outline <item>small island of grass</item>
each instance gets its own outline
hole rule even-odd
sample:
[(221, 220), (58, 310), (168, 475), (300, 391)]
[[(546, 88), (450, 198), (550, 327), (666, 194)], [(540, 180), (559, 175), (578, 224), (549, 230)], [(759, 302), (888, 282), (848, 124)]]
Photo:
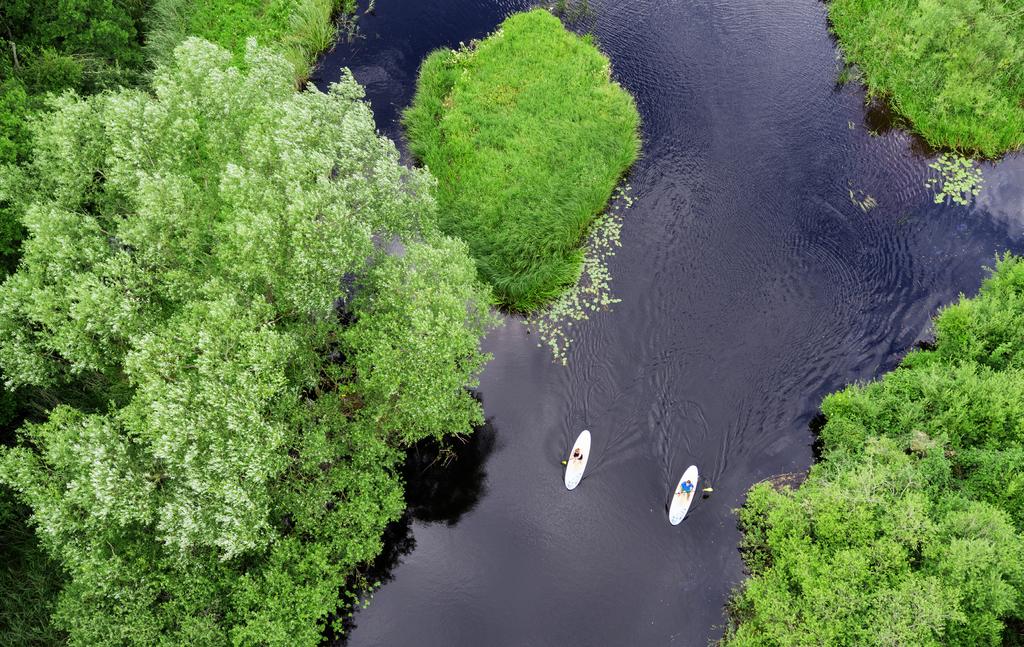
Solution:
[(893, 2), (889, 0), (832, 0), (829, 4), (829, 18), (849, 62), (859, 66), (870, 96), (887, 100), (930, 145), (992, 157), (1024, 146), (1024, 18), (1020, 3), (1010, 0)]
[(416, 98), (403, 117), (412, 151), (437, 178), (441, 229), (466, 240), (482, 277), (493, 286), (501, 305), (515, 311), (531, 311), (554, 297), (578, 278), (582, 261), (581, 245), (591, 221), (605, 206), (615, 186), (640, 153), (639, 118), (632, 96), (611, 79), (609, 61), (594, 45), (591, 38), (570, 33), (548, 11), (536, 10), (509, 17), (493, 35), (469, 48), (435, 51), (422, 64)]

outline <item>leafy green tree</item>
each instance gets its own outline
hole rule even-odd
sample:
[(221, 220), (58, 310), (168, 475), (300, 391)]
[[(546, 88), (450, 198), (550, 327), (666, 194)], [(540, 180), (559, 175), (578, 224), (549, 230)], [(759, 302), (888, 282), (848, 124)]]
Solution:
[(733, 599), (727, 645), (1007, 645), (1024, 614), (1024, 358), (1024, 261), (1003, 259), (978, 296), (945, 309), (936, 320), (936, 349), (910, 353), (900, 367), (874, 383), (848, 388), (825, 399), (821, 408), (828, 420), (821, 432), (826, 454), (799, 489), (777, 491), (766, 483), (753, 487), (740, 514), (745, 558), (752, 576)]
[(48, 92), (61, 92), (69, 89), (86, 93), (140, 81), (144, 60), (142, 52), (142, 21), (147, 3), (142, 0), (67, 0), (60, 2), (37, 2), (30, 0), (6, 0), (0, 7), (0, 106), (0, 164), (24, 160), (28, 153), (26, 116), (39, 107), (41, 96)]
[(31, 508), (39, 539), (70, 575), (54, 618), (73, 644), (315, 644), (349, 574), (380, 551), (380, 532), (403, 511), (402, 486), (394, 468), (405, 446), (422, 438), (469, 432), (482, 413), (469, 392), (484, 361), (477, 342), (492, 321), (489, 295), (478, 283), (464, 244), (436, 232), (429, 175), (400, 166), (394, 144), (377, 135), (360, 87), (347, 75), (327, 93), (293, 91), (293, 69), (283, 57), (250, 44), (244, 69), (235, 68), (228, 50), (190, 38), (154, 76), (152, 93), (127, 90), (80, 99), (70, 94), (51, 100), (52, 112), (35, 124), (35, 147), (21, 199), (28, 236), (20, 269), (0, 287), (0, 364), (13, 384), (30, 385), (54, 407), (45, 421), (23, 427), (19, 445), (0, 454), (0, 477)]

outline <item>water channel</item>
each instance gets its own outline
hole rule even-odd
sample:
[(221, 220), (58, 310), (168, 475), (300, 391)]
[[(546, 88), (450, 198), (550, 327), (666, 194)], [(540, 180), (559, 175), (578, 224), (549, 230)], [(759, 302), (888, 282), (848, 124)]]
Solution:
[[(885, 115), (865, 107), (862, 87), (836, 84), (840, 63), (822, 3), (816, 0), (590, 0), (590, 11), (574, 27), (592, 32), (612, 63), (615, 77), (635, 96), (643, 119), (643, 154), (629, 177), (634, 204), (625, 211), (620, 250), (610, 261), (613, 294), (622, 302), (578, 325), (567, 367), (555, 362), (520, 318), (510, 318), (484, 341), (493, 356), (478, 389), (489, 421), (445, 483), (416, 479), (423, 466), (411, 459), (411, 519), (392, 543), (386, 581), (366, 608), (357, 612), (345, 644), (354, 646), (705, 645), (721, 635), (728, 592), (743, 578), (734, 511), (751, 484), (775, 474), (805, 470), (812, 461), (811, 420), (823, 395), (851, 382), (869, 380), (892, 368), (915, 341), (927, 336), (931, 315), (962, 292), (973, 295), (997, 253), (1024, 250), (1024, 155), (984, 164), (985, 190), (970, 207), (935, 203), (926, 183), (932, 153), (903, 131), (887, 130)], [(400, 112), (412, 99), (418, 65), (430, 50), (486, 36), (505, 16), (529, 5), (511, 0), (377, 0), (374, 12), (360, 17), (358, 35), (323, 56), (313, 79), (323, 89), (347, 66), (366, 88), (380, 131), (401, 144)], [(696, 503), (682, 525), (667, 524), (667, 496), (683, 468), (695, 462), (715, 494)], [(563, 489), (561, 460), (581, 428), (593, 432), (594, 444), (587, 477), (575, 492)]]

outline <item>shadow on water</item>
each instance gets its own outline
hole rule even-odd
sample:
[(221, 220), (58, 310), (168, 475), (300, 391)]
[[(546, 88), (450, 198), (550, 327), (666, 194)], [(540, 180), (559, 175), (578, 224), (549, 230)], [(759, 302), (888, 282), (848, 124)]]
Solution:
[[(373, 562), (358, 572), (347, 588), (357, 591), (357, 598), (352, 605), (343, 609), (340, 617), (329, 622), (322, 644), (343, 647), (356, 624), (355, 613), (372, 594), (373, 590), (393, 579), (393, 572), (401, 562), (417, 546), (412, 522), (455, 524), (474, 507), (485, 490), (486, 477), (485, 462), (495, 447), (496, 431), (490, 419), (469, 435), (450, 437), (440, 441), (429, 437), (410, 447), (400, 471), (405, 487), (406, 511), (400, 519), (388, 525), (382, 536), (383, 550)], [(332, 624), (341, 631), (333, 631)]]
[(911, 130), (911, 124), (894, 110), (890, 101), (881, 99), (872, 99), (865, 104), (864, 125), (868, 132), (875, 136), (881, 136), (896, 130), (901, 131), (907, 139), (909, 148), (912, 154), (919, 157), (928, 158), (937, 156), (941, 151), (933, 146), (925, 139)]
[(493, 449), (496, 435), (492, 425), (489, 421), (469, 436), (449, 439), (442, 443), (429, 439), (414, 446), (409, 452), (403, 468), (403, 478), (406, 484), (406, 500), (409, 514), (417, 521), (455, 525), (462, 516), (473, 508), (484, 491), (486, 476), (484, 465), (487, 457)]
[(822, 458), (824, 450), (824, 442), (822, 438), (821, 433), (827, 422), (827, 418), (824, 413), (819, 411), (809, 422), (809, 427), (813, 440), (811, 448), (813, 457), (815, 462), (819, 462)]

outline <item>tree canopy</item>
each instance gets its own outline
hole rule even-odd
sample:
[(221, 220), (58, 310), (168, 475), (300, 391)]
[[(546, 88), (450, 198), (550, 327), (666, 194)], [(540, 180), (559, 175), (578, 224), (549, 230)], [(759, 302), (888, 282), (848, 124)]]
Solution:
[(897, 369), (875, 383), (850, 387), (825, 399), (822, 405), (824, 456), (800, 488), (778, 490), (767, 484), (754, 486), (740, 515), (746, 561), (752, 575), (732, 603), (732, 625), (726, 645), (1009, 645), (1024, 616), (1024, 389), (1024, 261), (1006, 257), (975, 299), (964, 299), (939, 314), (935, 349), (913, 351)]
[(230, 51), (190, 38), (154, 76), (151, 92), (127, 89), (82, 99), (71, 94), (51, 99), (52, 112), (35, 122), (33, 162), (8, 187), (29, 232), (19, 269), (0, 288), (0, 365), (11, 384), (32, 386), (49, 417), (21, 429), (19, 446), (0, 451), (0, 476), (30, 508), (41, 542), (69, 574), (54, 618), (73, 644), (315, 644), (353, 568), (378, 554), (382, 529), (403, 511), (402, 488), (394, 468), (404, 446), (422, 438), (469, 432), (483, 417), (469, 391), (484, 361), (477, 342), (491, 322), (489, 294), (478, 284), (465, 244), (437, 233), (428, 174), (400, 166), (394, 144), (378, 136), (360, 88), (348, 74), (328, 92), (294, 92), (292, 67), (281, 55), (249, 45), (244, 66), (233, 66)]

